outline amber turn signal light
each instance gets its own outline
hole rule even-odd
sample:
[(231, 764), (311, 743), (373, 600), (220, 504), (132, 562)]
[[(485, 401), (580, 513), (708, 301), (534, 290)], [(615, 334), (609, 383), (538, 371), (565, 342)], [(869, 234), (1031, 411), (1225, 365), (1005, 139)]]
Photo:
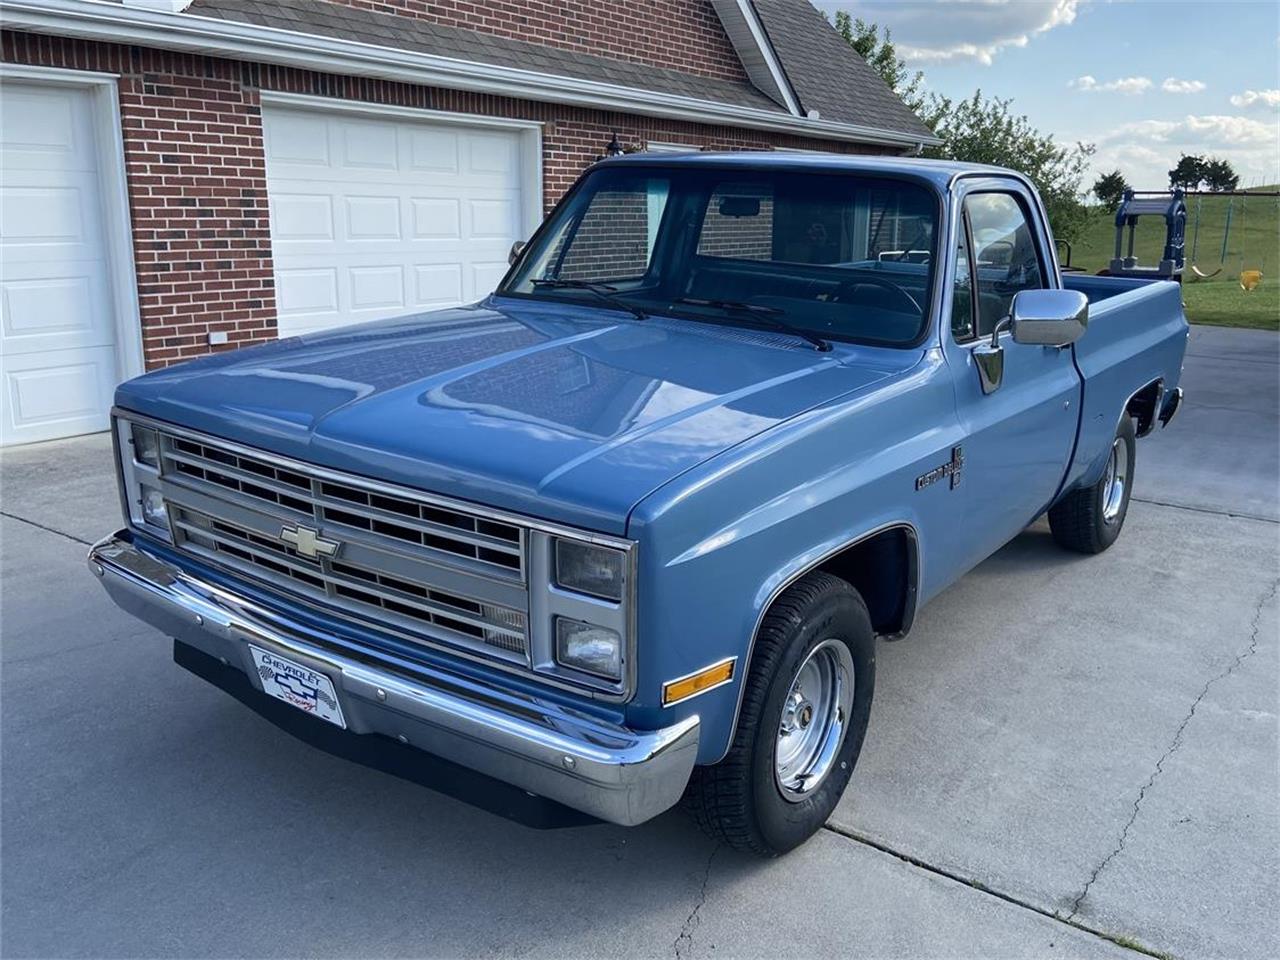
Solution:
[(733, 676), (736, 657), (726, 659), (687, 676), (664, 683), (662, 690), (662, 706), (669, 706), (730, 681)]

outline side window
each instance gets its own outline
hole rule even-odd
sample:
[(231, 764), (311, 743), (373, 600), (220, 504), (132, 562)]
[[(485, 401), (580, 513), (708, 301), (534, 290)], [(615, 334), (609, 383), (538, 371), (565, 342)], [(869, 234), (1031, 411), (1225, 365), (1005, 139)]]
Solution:
[(977, 278), (978, 336), (989, 335), (999, 321), (1008, 315), (1013, 296), (1022, 290), (1043, 288), (1044, 273), (1029, 220), (1022, 205), (1014, 195), (1003, 193), (978, 193), (965, 198), (965, 207), (970, 224)]
[(975, 335), (971, 275), (966, 236), (961, 229), (956, 254), (956, 259), (951, 318), (953, 337), (958, 343), (972, 339)]

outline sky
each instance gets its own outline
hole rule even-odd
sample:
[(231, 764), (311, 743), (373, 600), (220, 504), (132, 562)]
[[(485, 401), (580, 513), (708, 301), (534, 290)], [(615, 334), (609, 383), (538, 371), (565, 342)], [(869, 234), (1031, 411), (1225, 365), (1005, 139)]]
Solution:
[(1280, 4), (1272, 0), (1253, 2), (1122, 0), (813, 0), (828, 16), (841, 9), (890, 29), (900, 56), (925, 74), (927, 89), (958, 99), (975, 91), (1012, 99), (1014, 112), (1026, 114), (1035, 127), (1063, 142), (1085, 141), (1098, 146), (1085, 186), (1099, 173), (1118, 168), (1137, 189), (1167, 188), (1167, 173), (1182, 152), (1219, 156), (1231, 161), (1244, 186), (1280, 183)]

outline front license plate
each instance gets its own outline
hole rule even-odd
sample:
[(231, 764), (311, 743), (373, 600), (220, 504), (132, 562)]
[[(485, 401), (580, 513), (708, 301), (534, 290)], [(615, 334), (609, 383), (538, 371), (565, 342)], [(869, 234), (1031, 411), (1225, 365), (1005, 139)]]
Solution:
[(299, 663), (279, 656), (250, 644), (254, 665), (266, 693), (342, 728), (346, 725), (333, 683), (327, 676)]

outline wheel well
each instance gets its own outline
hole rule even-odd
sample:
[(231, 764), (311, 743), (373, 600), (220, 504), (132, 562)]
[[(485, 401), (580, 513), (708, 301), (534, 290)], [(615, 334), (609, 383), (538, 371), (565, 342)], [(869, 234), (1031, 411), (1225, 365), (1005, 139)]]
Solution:
[(1158, 379), (1148, 384), (1135, 393), (1127, 402), (1125, 412), (1131, 417), (1137, 420), (1137, 436), (1141, 437), (1146, 435), (1154, 428), (1159, 411), (1160, 402), (1163, 395), (1163, 379)]
[(859, 592), (867, 606), (872, 625), (877, 634), (885, 636), (903, 635), (909, 630), (914, 613), (916, 600), (918, 561), (918, 547), (914, 533), (908, 526), (896, 526), (884, 530), (849, 546), (822, 562), (817, 568), (846, 581)]

